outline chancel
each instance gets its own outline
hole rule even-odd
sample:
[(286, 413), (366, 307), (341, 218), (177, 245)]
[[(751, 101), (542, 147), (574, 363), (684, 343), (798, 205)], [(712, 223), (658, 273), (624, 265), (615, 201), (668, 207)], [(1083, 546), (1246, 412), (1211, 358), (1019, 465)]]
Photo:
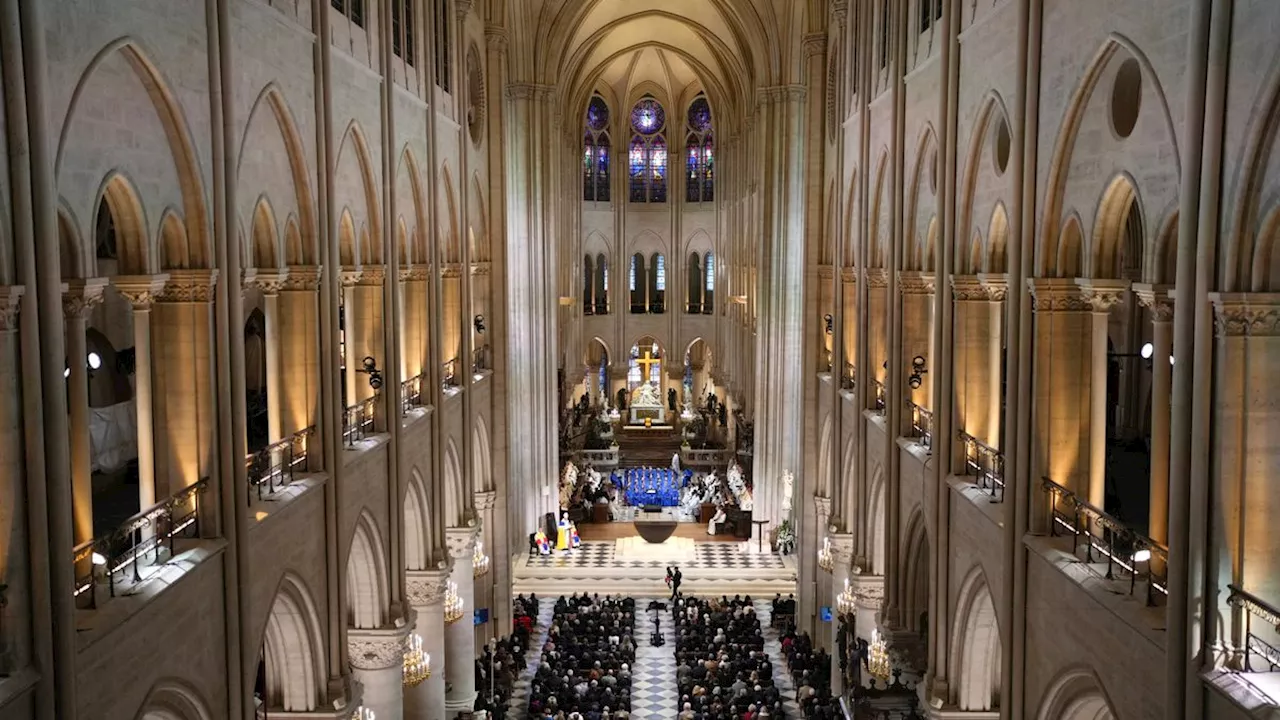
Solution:
[(795, 720), (987, 720), (1238, 719), (1280, 716), (1280, 482), (1280, 43), (1280, 1), (1253, 0), (0, 0), (0, 717), (4, 720)]

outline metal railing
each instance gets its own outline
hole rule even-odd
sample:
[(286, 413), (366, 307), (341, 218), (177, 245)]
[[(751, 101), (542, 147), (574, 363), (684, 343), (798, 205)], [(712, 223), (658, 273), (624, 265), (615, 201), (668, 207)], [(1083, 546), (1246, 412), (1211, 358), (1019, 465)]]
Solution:
[(1268, 663), (1270, 673), (1280, 669), (1280, 650), (1252, 632), (1252, 616), (1262, 620), (1270, 627), (1280, 633), (1280, 610), (1236, 585), (1229, 584), (1228, 604), (1244, 611), (1245, 634), (1246, 640), (1244, 659), (1244, 672), (1254, 672), (1251, 657), (1256, 654)]
[(922, 445), (931, 450), (933, 437), (933, 415), (932, 411), (909, 400), (904, 400), (911, 422), (910, 437), (919, 439)]
[(958, 431), (958, 438), (962, 444), (964, 452), (964, 475), (977, 477), (977, 487), (990, 492), (993, 502), (1003, 502), (1005, 483), (1003, 476), (1004, 458), (1002, 453), (963, 431)]
[(270, 495), (293, 482), (296, 472), (306, 469), (308, 441), (316, 429), (312, 426), (297, 432), (279, 441), (246, 456), (247, 478), (250, 490), (249, 499), (250, 505), (255, 489), (259, 501), (266, 495)]
[(841, 377), (841, 389), (847, 391), (854, 391), (856, 388), (856, 369), (850, 364), (846, 364)]
[(871, 382), (873, 393), (874, 404), (873, 406), (875, 411), (883, 415), (886, 408), (886, 392), (884, 384), (880, 381), (873, 378)]
[(422, 391), (422, 385), (426, 377), (424, 372), (402, 382), (401, 393), (401, 406), (402, 416), (407, 414), (411, 409), (423, 406)]
[(489, 359), (489, 346), (483, 345), (473, 349), (472, 354), (472, 369), (473, 373), (477, 374), (483, 371), (491, 370)]
[(175, 553), (175, 543), (178, 538), (199, 538), (200, 496), (208, 489), (209, 481), (205, 478), (162, 501), (134, 515), (106, 534), (80, 544), (73, 549), (75, 576), (74, 595), (78, 599), (87, 593), (87, 609), (97, 608), (97, 588), (102, 575), (106, 576), (110, 596), (115, 598), (117, 573), (131, 572), (134, 584), (142, 581), (141, 568), (144, 564), (153, 565), (161, 564), (163, 558), (172, 558)]
[(377, 395), (345, 408), (343, 416), (343, 441), (348, 447), (353, 446), (356, 441), (362, 440), (374, 432)]
[[(1159, 543), (1129, 528), (1120, 521), (1084, 500), (1068, 489), (1046, 477), (1041, 479), (1044, 489), (1049, 493), (1051, 502), (1050, 535), (1057, 536), (1062, 529), (1073, 536), (1073, 554), (1078, 554), (1082, 539), (1085, 550), (1085, 563), (1102, 562), (1104, 557), (1107, 565), (1106, 576), (1107, 580), (1116, 580), (1116, 569), (1129, 574), (1130, 595), (1134, 593), (1139, 576), (1145, 576), (1146, 605), (1155, 605), (1156, 593), (1167, 595), (1167, 576), (1159, 573), (1167, 573), (1168, 549)], [(1141, 572), (1139, 566), (1146, 563), (1146, 572)]]
[(457, 358), (442, 363), (441, 370), (441, 377), (442, 387), (447, 388), (455, 388), (459, 384), (456, 376)]

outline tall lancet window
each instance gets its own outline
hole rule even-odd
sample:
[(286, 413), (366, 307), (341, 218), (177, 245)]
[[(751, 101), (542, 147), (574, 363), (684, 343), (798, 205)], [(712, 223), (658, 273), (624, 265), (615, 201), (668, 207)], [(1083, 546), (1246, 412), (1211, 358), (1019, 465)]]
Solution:
[(705, 276), (704, 297), (702, 309), (702, 314), (714, 314), (715, 266), (714, 257), (711, 252), (707, 252), (705, 256)]
[(631, 113), (632, 138), (629, 145), (629, 173), (630, 179), (629, 198), (632, 203), (665, 203), (667, 199), (668, 148), (665, 136), (666, 118), (664, 109), (653, 97), (645, 95), (634, 107)]
[(600, 95), (594, 95), (588, 105), (585, 118), (583, 161), (583, 199), (587, 202), (608, 202), (610, 198), (610, 157), (611, 147), (608, 129), (610, 115), (608, 106)]
[(701, 94), (689, 106), (687, 117), (688, 131), (686, 142), (686, 201), (690, 203), (712, 202), (714, 198), (714, 146), (711, 109), (705, 95)]

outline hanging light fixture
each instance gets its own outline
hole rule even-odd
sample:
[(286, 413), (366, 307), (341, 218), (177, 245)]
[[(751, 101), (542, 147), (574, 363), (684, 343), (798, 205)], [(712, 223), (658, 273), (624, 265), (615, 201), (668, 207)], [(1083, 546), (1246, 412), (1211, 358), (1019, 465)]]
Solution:
[(460, 620), (463, 614), (463, 601), (458, 594), (456, 583), (451, 580), (447, 582), (445, 600), (444, 619), (447, 624), (451, 624)]
[(423, 641), (421, 636), (415, 633), (410, 635), (406, 640), (403, 662), (403, 685), (410, 688), (418, 686), (431, 676), (430, 655), (422, 651)]
[(877, 629), (873, 629), (872, 638), (869, 649), (868, 667), (870, 675), (887, 681), (891, 673), (891, 664), (887, 647), (887, 642)]
[(837, 596), (837, 610), (842, 615), (846, 615), (855, 612), (856, 608), (856, 597), (846, 577), (844, 584), (844, 588), (841, 593)]
[(361, 705), (352, 713), (351, 720), (376, 720), (376, 716), (373, 710)]
[(818, 564), (821, 569), (829, 573), (833, 572), (834, 562), (829, 538), (824, 537), (822, 546), (818, 551)]
[(473, 556), (473, 577), (478, 578), (484, 575), (489, 571), (490, 563), (490, 557), (483, 552), (483, 541), (477, 540)]

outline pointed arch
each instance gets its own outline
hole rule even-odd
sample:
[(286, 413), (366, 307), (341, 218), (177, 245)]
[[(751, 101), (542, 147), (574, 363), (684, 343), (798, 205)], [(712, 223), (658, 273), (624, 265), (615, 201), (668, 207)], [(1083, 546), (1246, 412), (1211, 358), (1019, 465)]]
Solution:
[(883, 467), (878, 462), (874, 464), (868, 489), (868, 526), (870, 535), (868, 545), (872, 572), (877, 575), (884, 575), (886, 567), (886, 538), (887, 514), (885, 492), (885, 479)]
[(288, 265), (304, 265), (309, 263), (307, 251), (304, 245), (296, 215), (290, 214), (286, 220), (283, 238), (284, 262)]
[(343, 135), (334, 165), (340, 171), (346, 153), (353, 153), (358, 167), (359, 179), (365, 205), (365, 216), (361, 220), (362, 224), (368, 231), (367, 242), (356, 246), (354, 255), (361, 263), (379, 264), (383, 262), (383, 254), (381, 244), (382, 233), (377, 182), (367, 140), (359, 123), (353, 120), (347, 127)]
[(998, 706), (1001, 682), (1001, 636), (991, 592), (984, 573), (980, 566), (974, 566), (962, 582), (957, 600), (949, 647), (951, 655), (947, 676), (953, 680), (952, 701), (963, 711), (990, 711)]
[(486, 491), (492, 489), (490, 438), (488, 426), (482, 415), (477, 415), (475, 421), (473, 429), (473, 465), (476, 477), (475, 484), (478, 490)]
[(427, 227), (427, 214), (418, 163), (410, 145), (406, 143), (400, 155), (397, 171), (397, 184), (402, 176), (407, 177), (413, 208), (412, 216), (413, 222), (409, 224), (407, 235), (408, 243), (405, 253), (409, 264), (428, 262), (429, 252), (425, 247), (421, 247), (420, 239), (423, 228)]
[(278, 84), (272, 80), (263, 87), (250, 110), (241, 141), (236, 173), (238, 178), (245, 161), (250, 138), (260, 112), (270, 112), (276, 128), (283, 142), (293, 186), (298, 217), (298, 243), (295, 254), (287, 251), (283, 254), (283, 262), (292, 265), (313, 265), (318, 262), (315, 210), (310, 184), (311, 175), (307, 163), (307, 152), (298, 130), (294, 115)]
[[(960, 192), (957, 198), (959, 213), (957, 228), (976, 227), (980, 220), (974, 217), (978, 183), (985, 167), (988, 173), (994, 172), (989, 164), (983, 161), (992, 138), (992, 129), (1003, 123), (1005, 127), (1011, 128), (1009, 111), (1003, 97), (996, 89), (990, 89), (984, 97), (977, 118), (970, 135), (962, 175), (959, 181)], [(962, 270), (967, 274), (981, 272), (981, 265), (971, 259), (984, 257), (982, 251), (968, 244), (974, 236), (964, 232), (956, 232), (955, 258), (959, 261), (968, 261), (970, 266)], [(1012, 173), (1008, 173), (1000, 182), (1011, 183)], [(998, 193), (996, 203), (1004, 202)], [(1021, 142), (1014, 137), (1010, 142)]]
[[(931, 270), (933, 266), (932, 248), (923, 247), (928, 239), (918, 226), (921, 220), (922, 209), (927, 207), (930, 215), (936, 217), (937, 167), (936, 136), (932, 124), (926, 121), (921, 130), (917, 143), (915, 162), (912, 172), (908, 198), (910, 203), (906, 218), (907, 225), (905, 237), (913, 239), (916, 246), (910, 250), (904, 247), (904, 252), (909, 254), (903, 259), (905, 269), (921, 271)], [(933, 200), (927, 206), (924, 200)], [(931, 221), (925, 221), (926, 228)]]
[(455, 189), (447, 161), (440, 169), (440, 187), (443, 194), (445, 214), (441, 216), (438, 226), (439, 240), (442, 244), (443, 263), (457, 263), (461, 261), (459, 232), (458, 230), (457, 203), (455, 199)]
[(886, 179), (888, 152), (886, 148), (882, 148), (877, 166), (870, 218), (871, 223), (868, 253), (868, 267), (881, 268), (886, 267), (886, 263), (889, 237), (889, 229), (882, 226), (882, 221), (888, 219), (888, 210), (885, 206), (887, 184)]
[[(150, 274), (157, 265), (150, 250), (152, 244), (149, 239), (148, 224), (135, 187), (122, 173), (115, 172), (107, 177), (98, 196), (94, 211), (96, 218), (104, 202), (113, 219), (116, 241), (117, 273), (124, 275)], [(95, 265), (94, 273), (102, 273)]]
[(348, 554), (347, 569), (347, 589), (348, 623), (352, 628), (368, 629), (379, 628), (385, 624), (389, 599), (388, 576), (382, 537), (372, 517), (367, 510), (362, 510), (356, 524)]
[(136, 720), (212, 720), (207, 704), (196, 689), (184, 681), (173, 679), (164, 679), (155, 684), (148, 693)]
[(491, 240), (488, 225), (488, 207), (478, 171), (472, 175), (472, 190), (473, 196), (468, 205), (473, 219), (470, 224), (469, 231), (471, 245), (471, 262), (489, 262), (491, 258)]
[(175, 264), (174, 258), (181, 259), (188, 257), (187, 248), (188, 243), (185, 226), (177, 209), (170, 207), (162, 213), (156, 245), (159, 251), (158, 264), (161, 270), (180, 269), (185, 269), (185, 265)]
[(858, 173), (857, 168), (853, 168), (850, 178), (845, 209), (845, 232), (842, 251), (844, 267), (855, 267), (858, 263), (857, 256), (858, 242), (861, 236), (857, 223)]
[(1007, 272), (1006, 250), (1008, 242), (1009, 230), (1008, 216), (1003, 202), (997, 201), (990, 220), (986, 244), (985, 256), (982, 271), (988, 273), (1003, 273)]
[(1068, 217), (1064, 225), (1057, 248), (1058, 256), (1055, 260), (1055, 264), (1051, 267), (1052, 277), (1069, 278), (1082, 276), (1083, 268), (1083, 256), (1084, 238), (1079, 215), (1073, 212)]
[[(176, 171), (185, 219), (184, 234), (195, 241), (187, 246), (188, 256), (168, 258), (173, 267), (192, 268), (209, 267), (209, 226), (202, 179), (203, 175), (187, 121), (166, 80), (144, 49), (143, 44), (135, 38), (124, 36), (109, 43), (90, 61), (77, 84), (62, 123), (55, 161), (55, 177), (61, 177), (81, 100), (99, 68), (118, 52), (132, 71), (152, 103), (152, 108), (165, 133), (168, 147)], [(149, 237), (144, 225), (140, 232), (142, 238)]]
[(458, 527), (463, 525), (464, 521), (462, 510), (467, 504), (464, 495), (464, 478), (458, 450), (454, 440), (451, 436), (446, 442), (443, 467), (444, 471), (445, 493), (445, 521), (447, 527)]
[(904, 626), (910, 631), (918, 633), (925, 632), (928, 626), (927, 618), (920, 617), (929, 611), (930, 576), (929, 565), (929, 545), (928, 534), (921, 509), (917, 506), (909, 514), (902, 540), (902, 573), (899, 579), (902, 602)]
[(286, 573), (277, 591), (263, 631), (262, 647), (266, 673), (266, 703), (269, 708), (293, 712), (310, 712), (316, 710), (321, 700), (322, 679), (325, 675), (319, 616), (314, 602), (304, 583), (291, 573)]
[[(58, 226), (60, 273), (62, 279), (77, 278), (84, 277), (86, 264), (85, 257), (85, 247), (79, 229), (79, 225), (74, 213), (63, 198), (59, 198), (58, 215)], [(9, 270), (8, 274), (12, 276), (17, 270)]]
[(1091, 669), (1084, 667), (1074, 667), (1066, 670), (1054, 680), (1046, 691), (1039, 711), (1036, 716), (1037, 720), (1114, 720), (1117, 716), (1097, 674)]
[(405, 548), (405, 564), (407, 570), (425, 570), (430, 568), (432, 553), (433, 524), (427, 487), (421, 471), (415, 465), (410, 472), (410, 480), (407, 485), (404, 506)]
[(274, 268), (277, 264), (277, 259), (282, 253), (278, 253), (278, 239), (276, 219), (268, 198), (263, 194), (255, 205), (252, 222), (251, 255), (252, 268)]
[[(1141, 271), (1145, 239), (1141, 223), (1143, 215), (1141, 199), (1134, 179), (1127, 173), (1120, 173), (1111, 180), (1101, 198), (1087, 252), (1089, 278), (1122, 278), (1129, 265), (1136, 263), (1136, 267)], [(1134, 237), (1131, 217), (1136, 211), (1138, 222), (1136, 229), (1139, 237)]]
[(819, 486), (817, 495), (821, 497), (832, 497), (833, 472), (831, 460), (832, 424), (830, 413), (823, 418), (821, 425), (818, 455), (818, 482)]
[(357, 236), (353, 217), (349, 208), (344, 208), (340, 214), (338, 232), (339, 230), (339, 260), (342, 267), (352, 267), (356, 266), (358, 256)]

